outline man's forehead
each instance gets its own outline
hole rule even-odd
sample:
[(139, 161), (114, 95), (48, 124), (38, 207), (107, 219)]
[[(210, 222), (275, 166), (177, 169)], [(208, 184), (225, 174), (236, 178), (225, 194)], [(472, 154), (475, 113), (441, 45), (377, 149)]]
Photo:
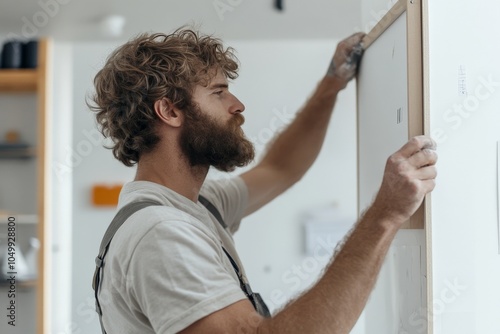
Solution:
[(198, 91), (211, 90), (219, 88), (227, 88), (229, 85), (228, 79), (224, 73), (220, 70), (214, 71), (216, 70), (210, 70), (207, 74), (204, 80), (200, 80), (199, 82), (194, 85), (193, 90), (194, 92)]
[(208, 87), (212, 87), (210, 86), (225, 84), (226, 86), (228, 85), (228, 81), (226, 76), (219, 70), (215, 76), (211, 78), (211, 79), (208, 84)]
[(228, 80), (226, 76), (220, 71), (218, 71), (216, 75), (210, 78), (210, 79), (206, 85), (203, 85), (204, 88), (211, 89), (224, 87), (228, 87)]

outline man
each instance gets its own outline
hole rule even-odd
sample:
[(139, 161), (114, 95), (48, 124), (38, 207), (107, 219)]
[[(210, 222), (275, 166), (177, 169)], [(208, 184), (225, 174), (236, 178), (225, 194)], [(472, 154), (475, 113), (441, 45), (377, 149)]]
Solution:
[[(238, 229), (241, 219), (259, 209), (301, 179), (316, 158), (322, 145), (337, 95), (355, 75), (362, 34), (355, 34), (338, 45), (329, 69), (312, 96), (290, 125), (275, 139), (262, 160), (251, 170), (223, 182), (204, 181), (210, 166), (226, 172), (247, 164), (254, 158), (253, 147), (242, 131), (244, 105), (228, 90), (228, 79), (236, 79), (238, 67), (231, 49), (224, 49), (219, 40), (187, 30), (179, 30), (170, 35), (143, 35), (125, 44), (113, 52), (95, 79), (96, 91), (93, 108), (104, 135), (113, 138), (113, 155), (127, 166), (137, 163), (137, 173), (134, 181), (125, 185), (120, 195), (119, 208), (136, 201), (151, 200), (158, 204), (134, 212), (117, 231), (104, 259), (96, 261), (102, 264), (101, 286), (98, 294), (104, 330), (110, 333), (348, 333), (364, 307), (388, 248), (399, 227), (415, 212), (426, 194), (434, 188), (436, 154), (433, 140), (423, 136), (414, 138), (388, 159), (381, 188), (374, 201), (316, 285), (272, 317), (266, 317), (254, 295), (246, 289), (246, 279), (230, 235)], [(207, 199), (221, 216), (200, 202), (200, 195)]]

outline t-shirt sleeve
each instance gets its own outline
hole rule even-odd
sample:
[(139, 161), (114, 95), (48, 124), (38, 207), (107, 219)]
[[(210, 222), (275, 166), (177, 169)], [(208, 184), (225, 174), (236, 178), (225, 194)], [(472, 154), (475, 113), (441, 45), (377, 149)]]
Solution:
[(229, 231), (233, 234), (238, 230), (241, 221), (244, 216), (248, 203), (248, 190), (246, 185), (242, 178), (238, 176), (229, 179), (219, 180), (207, 180), (204, 184), (200, 192), (204, 196), (218, 209), (228, 227)]
[(195, 322), (214, 312), (246, 298), (233, 274), (227, 271), (228, 264), (224, 265), (224, 261), (230, 261), (223, 255), (220, 243), (206, 232), (188, 222), (170, 221), (155, 225), (143, 238), (134, 251), (129, 268), (127, 278), (130, 293), (150, 322), (156, 333), (166, 334), (179, 332)]

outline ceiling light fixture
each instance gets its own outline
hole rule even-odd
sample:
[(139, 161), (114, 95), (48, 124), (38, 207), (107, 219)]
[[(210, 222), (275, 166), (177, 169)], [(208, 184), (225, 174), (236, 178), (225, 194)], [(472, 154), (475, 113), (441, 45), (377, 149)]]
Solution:
[(113, 38), (120, 37), (123, 33), (123, 31), (126, 21), (125, 17), (120, 15), (108, 15), (102, 19), (101, 24), (101, 32), (103, 36)]

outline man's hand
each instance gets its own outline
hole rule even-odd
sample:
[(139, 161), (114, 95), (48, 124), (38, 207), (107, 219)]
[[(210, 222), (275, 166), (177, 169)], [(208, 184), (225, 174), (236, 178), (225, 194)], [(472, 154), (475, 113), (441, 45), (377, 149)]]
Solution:
[(345, 88), (346, 84), (356, 75), (358, 64), (363, 52), (363, 48), (361, 42), (362, 38), (366, 35), (363, 33), (356, 33), (345, 39), (338, 44), (334, 55), (327, 72), (326, 77), (332, 77), (338, 80), (341, 88)]
[(435, 165), (437, 160), (437, 155), (435, 151), (436, 144), (431, 138), (424, 136), (418, 136), (413, 138), (398, 151), (388, 158), (381, 187), (377, 195), (372, 207), (382, 211), (387, 218), (402, 224), (416, 211), (421, 204), (425, 195), (433, 190), (435, 186), (435, 180), (437, 173)]

